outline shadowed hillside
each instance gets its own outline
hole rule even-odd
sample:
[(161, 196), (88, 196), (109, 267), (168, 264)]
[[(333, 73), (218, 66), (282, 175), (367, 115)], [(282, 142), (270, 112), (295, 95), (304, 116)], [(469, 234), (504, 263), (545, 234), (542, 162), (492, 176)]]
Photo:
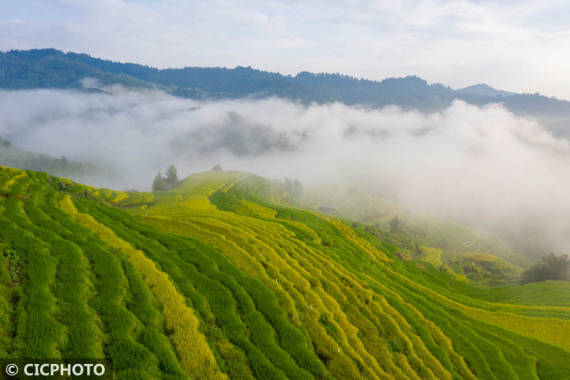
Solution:
[(54, 158), (47, 155), (34, 153), (14, 146), (9, 141), (5, 140), (0, 137), (0, 165), (28, 170), (43, 171), (53, 175), (76, 178), (80, 178), (101, 173), (101, 169), (93, 164), (69, 160), (64, 156), (58, 158)]

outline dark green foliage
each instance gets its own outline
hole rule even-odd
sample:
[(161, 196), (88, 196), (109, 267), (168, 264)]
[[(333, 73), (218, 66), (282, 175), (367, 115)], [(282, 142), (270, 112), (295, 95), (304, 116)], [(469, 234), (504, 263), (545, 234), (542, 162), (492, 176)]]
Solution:
[(400, 216), (396, 216), (390, 221), (389, 225), (390, 229), (390, 232), (394, 234), (401, 233), (403, 229), (403, 223), (399, 217)]
[(152, 184), (152, 190), (153, 192), (158, 191), (162, 191), (167, 190), (165, 180), (161, 173), (159, 171), (155, 177)]
[(164, 177), (160, 172), (156, 175), (153, 181), (152, 188), (153, 191), (161, 191), (170, 190), (176, 188), (180, 184), (180, 180), (178, 179), (176, 166), (170, 165), (167, 170)]
[(0, 53), (0, 87), (12, 89), (47, 88), (82, 88), (80, 80), (89, 77), (99, 80), (102, 85), (109, 84), (121, 84), (125, 86), (144, 86), (146, 82), (136, 79), (130, 75), (112, 69), (114, 62), (96, 60), (84, 54), (66, 54), (55, 49), (34, 49), (27, 51), (12, 50), (6, 53)]
[(176, 168), (174, 165), (170, 165), (167, 170), (165, 174), (165, 178), (164, 181), (167, 188), (173, 188), (179, 185), (179, 181)]
[(217, 164), (212, 168), (212, 171), (222, 171), (222, 169), (221, 165)]
[(567, 255), (556, 256), (552, 252), (550, 254), (541, 258), (540, 261), (531, 267), (524, 271), (521, 277), (521, 283), (525, 284), (532, 282), (538, 282), (550, 280), (561, 280), (566, 281), (570, 280), (570, 262)]
[(23, 269), (23, 264), (21, 258), (15, 250), (8, 249), (4, 249), (4, 257), (7, 258), (9, 271), (10, 280), (15, 284), (20, 282)]

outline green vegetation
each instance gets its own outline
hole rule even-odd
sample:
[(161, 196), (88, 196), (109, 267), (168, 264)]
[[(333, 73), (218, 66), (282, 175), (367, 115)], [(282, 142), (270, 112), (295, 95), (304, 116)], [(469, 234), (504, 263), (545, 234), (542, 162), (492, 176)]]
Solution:
[(59, 158), (54, 158), (44, 154), (36, 154), (14, 146), (9, 141), (5, 140), (0, 137), (0, 165), (22, 169), (47, 172), (52, 175), (79, 178), (83, 176), (96, 174), (101, 171), (93, 164), (86, 163), (69, 160), (63, 156)]
[(125, 193), (81, 185), (41, 173), (0, 167), (0, 253), (0, 329), (0, 354), (9, 357), (108, 357), (118, 378), (345, 379), (371, 378), (470, 379), (566, 379), (570, 371), (570, 282), (549, 282), (488, 288), (455, 274), (454, 257), (476, 264), (489, 273), (505, 264), (492, 255), (479, 252), (461, 252), (421, 245), (417, 240), (364, 224), (345, 221), (290, 205), (298, 193), (294, 180), (282, 184), (241, 172), (215, 171), (191, 175), (172, 189), (150, 193)]
[(153, 192), (156, 191), (162, 191), (174, 189), (176, 187), (180, 184), (177, 173), (177, 169), (174, 165), (170, 165), (166, 171), (164, 178), (160, 172), (155, 176), (152, 184), (152, 188)]
[[(340, 102), (346, 104), (380, 108), (390, 105), (396, 105), (404, 109), (414, 109), (426, 112), (440, 111), (448, 107), (456, 98), (478, 106), (500, 102), (510, 111), (516, 114), (541, 118), (544, 125), (550, 125), (554, 132), (561, 133), (558, 123), (566, 122), (570, 116), (570, 102), (537, 94), (517, 94), (487, 88), (485, 92), (475, 86), (457, 91), (440, 84), (430, 84), (415, 75), (401, 78), (388, 78), (381, 81), (366, 80), (336, 73), (331, 74), (303, 72), (290, 76), (238, 66), (232, 69), (217, 67), (189, 67), (173, 69), (159, 69), (132, 63), (122, 63), (94, 58), (86, 54), (68, 53), (53, 49), (34, 49), (0, 52), (0, 89), (60, 88), (82, 89), (84, 78), (90, 78), (102, 86), (118, 84), (128, 88), (146, 89), (157, 88), (177, 96), (198, 99), (233, 99), (251, 96), (278, 97), (306, 103), (319, 103)], [(91, 92), (105, 91), (98, 88), (87, 88)]]
[(394, 234), (401, 233), (403, 229), (403, 224), (399, 216), (395, 216), (392, 220), (391, 219), (389, 224), (390, 228), (390, 232)]
[(552, 253), (543, 257), (542, 257), (540, 261), (526, 270), (522, 275), (521, 281), (523, 284), (533, 282), (537, 282), (551, 280), (559, 280), (570, 281), (570, 262), (567, 255), (556, 256)]
[[(458, 223), (409, 212), (394, 202), (376, 195), (367, 194), (354, 189), (339, 188), (325, 189), (316, 188), (310, 191), (304, 203), (308, 207), (334, 215), (339, 215), (367, 224), (363, 228), (369, 233), (375, 235), (384, 242), (389, 242), (397, 247), (396, 252), (408, 259), (413, 260), (423, 265), (427, 263), (444, 272), (451, 273), (459, 279), (467, 279), (481, 284), (492, 285), (519, 283), (523, 269), (531, 266), (531, 260), (514, 252), (504, 241), (486, 232)], [(328, 210), (335, 210), (331, 214)]]
[(7, 263), (10, 280), (15, 284), (21, 282), (21, 276), (23, 269), (23, 264), (20, 257), (16, 251), (8, 249), (4, 249), (4, 257), (7, 258)]

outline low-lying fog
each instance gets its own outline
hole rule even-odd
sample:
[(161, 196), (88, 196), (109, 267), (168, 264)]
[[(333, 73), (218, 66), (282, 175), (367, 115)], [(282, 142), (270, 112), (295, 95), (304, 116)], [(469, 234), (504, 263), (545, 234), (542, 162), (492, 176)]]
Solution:
[(173, 97), (160, 92), (138, 92), (115, 89), (107, 93), (94, 93), (48, 90), (0, 92), (0, 135), (20, 147), (36, 152), (96, 163), (115, 174), (102, 178), (85, 179), (92, 184), (115, 188), (148, 190), (155, 174), (172, 163), (176, 165), (181, 176), (208, 169), (219, 163), (225, 169), (242, 170), (277, 179), (288, 177), (301, 180), (305, 184), (346, 184), (362, 186), (397, 198), (401, 204), (416, 210), (431, 212), (542, 241), (545, 248), (561, 253), (570, 252), (570, 147), (568, 141), (555, 138), (534, 122), (516, 117), (498, 105), (481, 108), (457, 102), (443, 112), (429, 115), (389, 108), (378, 110), (361, 109), (338, 104), (306, 106), (279, 99), (201, 102)]

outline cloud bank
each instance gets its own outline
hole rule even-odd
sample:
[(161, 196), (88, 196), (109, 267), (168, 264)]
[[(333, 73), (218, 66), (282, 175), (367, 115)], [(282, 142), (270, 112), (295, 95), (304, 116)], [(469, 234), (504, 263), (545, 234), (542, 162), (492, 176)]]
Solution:
[(0, 135), (18, 146), (40, 153), (97, 163), (109, 169), (113, 176), (88, 179), (93, 185), (148, 190), (155, 173), (174, 162), (182, 175), (209, 169), (218, 162), (223, 168), (253, 172), (271, 178), (295, 177), (307, 185), (342, 184), (365, 187), (397, 199), (408, 208), (453, 218), (519, 237), (530, 237), (538, 247), (563, 253), (570, 250), (570, 147), (569, 141), (555, 138), (534, 122), (516, 117), (498, 105), (481, 108), (457, 102), (442, 112), (428, 115), (391, 108), (369, 110), (338, 104), (305, 106), (278, 99), (201, 102), (178, 98), (159, 92), (135, 92), (116, 89), (109, 92), (93, 93), (47, 90), (0, 92)]

